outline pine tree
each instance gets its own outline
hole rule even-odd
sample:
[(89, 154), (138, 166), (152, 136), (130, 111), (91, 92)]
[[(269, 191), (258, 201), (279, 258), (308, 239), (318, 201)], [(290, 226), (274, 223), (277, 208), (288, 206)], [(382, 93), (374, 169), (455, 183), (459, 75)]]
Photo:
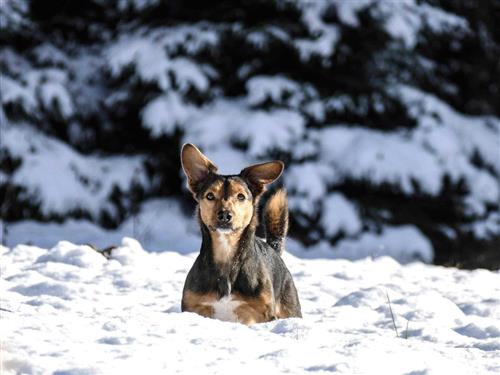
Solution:
[(229, 166), (279, 158), (288, 163), (283, 184), (289, 189), (292, 224), (291, 236), (308, 246), (330, 246), (345, 250), (384, 235), (397, 240), (411, 229), (434, 247), (436, 263), (492, 267), (500, 240), (499, 189), (500, 107), (500, 33), (494, 22), (500, 15), (499, 2), (426, 1), (416, 2), (268, 1), (126, 0), (116, 1), (92, 0), (73, 2), (15, 0), (2, 4), (0, 43), (2, 144), (0, 158), (0, 190), (3, 220), (10, 223), (22, 220), (61, 221), (70, 217), (91, 220), (107, 228), (115, 228), (150, 197), (172, 197), (189, 203), (180, 171), (179, 146), (189, 140)]

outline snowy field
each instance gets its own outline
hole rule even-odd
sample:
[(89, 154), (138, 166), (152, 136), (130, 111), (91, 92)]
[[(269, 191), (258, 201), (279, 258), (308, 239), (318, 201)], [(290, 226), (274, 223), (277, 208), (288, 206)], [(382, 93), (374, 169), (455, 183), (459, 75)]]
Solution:
[[(49, 250), (33, 246), (19, 245), (11, 249), (1, 247), (1, 325), (3, 374), (182, 374), (289, 373), (296, 374), (337, 372), (351, 374), (496, 374), (500, 372), (500, 273), (483, 270), (465, 271), (416, 263), (401, 265), (389, 257), (359, 260), (301, 259), (286, 253), (285, 259), (294, 277), (302, 303), (304, 318), (275, 321), (250, 327), (208, 319), (189, 313), (180, 313), (180, 300), (184, 279), (197, 253), (183, 255), (177, 252), (150, 253), (144, 250), (136, 240), (125, 238), (109, 260), (88, 247), (62, 241)], [(387, 296), (390, 300), (400, 338), (396, 337)]]

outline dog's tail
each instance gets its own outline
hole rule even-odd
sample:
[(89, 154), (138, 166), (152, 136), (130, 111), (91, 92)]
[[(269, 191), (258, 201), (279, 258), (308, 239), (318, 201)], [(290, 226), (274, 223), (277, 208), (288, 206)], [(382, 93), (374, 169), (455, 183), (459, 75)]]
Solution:
[(279, 189), (269, 198), (264, 210), (264, 216), (266, 236), (266, 240), (269, 245), (280, 254), (282, 254), (284, 247), (284, 241), (288, 231), (288, 203), (286, 191), (283, 189)]

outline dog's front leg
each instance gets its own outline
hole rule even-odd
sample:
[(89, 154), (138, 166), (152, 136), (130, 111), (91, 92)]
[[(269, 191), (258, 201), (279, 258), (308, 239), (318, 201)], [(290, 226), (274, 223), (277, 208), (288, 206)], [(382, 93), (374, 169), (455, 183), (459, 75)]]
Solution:
[(205, 294), (201, 294), (190, 291), (185, 291), (183, 294), (181, 306), (182, 311), (193, 312), (205, 317), (213, 318), (214, 314), (214, 308), (212, 304), (216, 297), (213, 293)]
[(268, 322), (277, 318), (276, 309), (276, 304), (274, 300), (274, 295), (271, 288), (266, 288), (256, 297), (240, 296), (236, 299), (242, 303), (235, 310), (238, 321), (244, 324), (249, 325), (256, 323)]

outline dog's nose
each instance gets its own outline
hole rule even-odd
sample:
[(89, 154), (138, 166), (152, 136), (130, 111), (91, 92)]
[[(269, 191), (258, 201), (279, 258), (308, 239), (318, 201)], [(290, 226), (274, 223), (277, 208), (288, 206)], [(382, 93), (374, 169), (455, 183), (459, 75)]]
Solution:
[(222, 223), (226, 224), (230, 222), (232, 218), (232, 216), (230, 212), (225, 210), (220, 210), (217, 215), (217, 219)]

